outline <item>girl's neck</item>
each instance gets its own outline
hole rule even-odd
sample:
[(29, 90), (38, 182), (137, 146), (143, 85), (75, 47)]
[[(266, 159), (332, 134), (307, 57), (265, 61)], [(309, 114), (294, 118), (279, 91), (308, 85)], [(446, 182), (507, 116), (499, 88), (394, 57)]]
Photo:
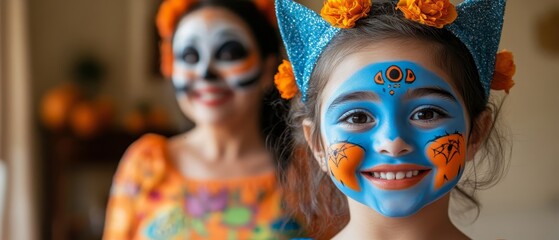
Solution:
[(453, 225), (448, 215), (449, 193), (442, 198), (425, 207), (412, 216), (400, 218), (390, 218), (382, 215), (370, 208), (349, 198), (348, 199), (350, 215), (350, 220), (346, 227), (334, 238), (337, 239), (362, 239), (365, 237), (368, 239), (467, 239), (469, 238)]
[(204, 157), (208, 159), (219, 159), (223, 160), (232, 159), (237, 159), (241, 156), (255, 150), (265, 148), (264, 139), (261, 133), (258, 119), (239, 123), (209, 124), (198, 124), (191, 132), (191, 136), (190, 140), (193, 145), (198, 147), (203, 148)]

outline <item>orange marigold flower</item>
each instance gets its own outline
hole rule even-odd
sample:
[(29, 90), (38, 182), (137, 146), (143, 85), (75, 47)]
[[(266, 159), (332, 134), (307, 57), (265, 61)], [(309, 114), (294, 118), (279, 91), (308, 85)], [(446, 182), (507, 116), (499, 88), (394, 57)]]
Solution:
[(274, 77), (274, 82), (281, 95), (281, 97), (288, 100), (294, 97), (299, 91), (299, 90), (296, 84), (294, 75), (292, 67), (289, 61), (283, 60), (282, 64), (279, 65), (278, 70)]
[(455, 6), (447, 0), (400, 0), (398, 3), (396, 8), (400, 10), (404, 15), (404, 17), (410, 20), (414, 21), (430, 26), (441, 28), (445, 25), (452, 23), (457, 17), (457, 14)]
[(171, 38), (175, 30), (176, 25), (182, 16), (195, 1), (193, 0), (166, 0), (162, 2), (156, 16), (156, 25), (160, 36), (162, 40), (160, 45), (161, 59), (161, 71), (164, 76), (170, 78), (172, 73), (172, 69), (173, 59), (172, 53)]
[(495, 67), (493, 78), (491, 85), (491, 89), (496, 90), (504, 90), (508, 94), (510, 90), (515, 84), (512, 78), (516, 71), (516, 66), (514, 62), (513, 55), (510, 51), (503, 50), (497, 54), (496, 58)]
[(157, 13), (156, 20), (156, 25), (160, 34), (164, 38), (171, 37), (173, 33), (177, 23), (179, 19), (186, 11), (195, 1), (191, 0), (165, 0), (161, 5)]
[(354, 27), (356, 21), (363, 17), (367, 16), (370, 10), (371, 4), (371, 0), (327, 0), (324, 5), (321, 11), (321, 16), (334, 27), (343, 28), (350, 28)]
[(160, 62), (161, 60), (160, 70), (163, 76), (169, 78), (172, 76), (173, 67), (173, 63), (174, 59), (171, 43), (170, 41), (162, 41), (160, 44)]

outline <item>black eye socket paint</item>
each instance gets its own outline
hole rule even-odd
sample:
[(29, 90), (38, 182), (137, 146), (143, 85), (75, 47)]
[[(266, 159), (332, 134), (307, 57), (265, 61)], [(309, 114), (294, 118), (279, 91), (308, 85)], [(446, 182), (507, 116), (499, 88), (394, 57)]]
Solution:
[(250, 87), (257, 84), (259, 81), (261, 77), (262, 73), (262, 71), (260, 71), (252, 77), (247, 79), (241, 80), (236, 83), (235, 83), (233, 87), (239, 89), (249, 88)]
[(175, 92), (176, 95), (185, 94), (186, 94), (192, 90), (192, 84), (185, 84), (181, 86), (176, 86), (178, 85), (174, 84), (173, 85)]
[(181, 56), (183, 60), (184, 61), (189, 64), (194, 64), (198, 63), (200, 59), (200, 55), (198, 50), (194, 47), (190, 46), (186, 48), (185, 49)]
[(249, 55), (247, 50), (240, 42), (233, 40), (232, 40), (225, 43), (220, 47), (219, 48), (216, 53), (215, 58), (220, 61), (235, 61), (239, 60), (244, 59)]

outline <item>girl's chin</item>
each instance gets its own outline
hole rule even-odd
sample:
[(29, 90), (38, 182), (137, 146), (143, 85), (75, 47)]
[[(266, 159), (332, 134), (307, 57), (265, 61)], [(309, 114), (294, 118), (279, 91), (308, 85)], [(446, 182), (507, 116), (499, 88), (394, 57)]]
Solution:
[(195, 117), (191, 118), (196, 124), (213, 125), (220, 126), (226, 125), (229, 122), (231, 121), (231, 115), (229, 114), (210, 114), (207, 113), (203, 114), (195, 114), (194, 113)]

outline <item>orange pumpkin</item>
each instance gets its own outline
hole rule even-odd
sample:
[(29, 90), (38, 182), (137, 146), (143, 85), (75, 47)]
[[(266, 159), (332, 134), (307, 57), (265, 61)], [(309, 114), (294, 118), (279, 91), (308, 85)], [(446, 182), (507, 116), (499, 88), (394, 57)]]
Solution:
[(99, 113), (95, 102), (81, 102), (76, 105), (72, 111), (71, 115), (70, 124), (74, 133), (79, 137), (84, 138), (89, 138), (99, 134), (102, 129), (101, 117)]
[(44, 125), (49, 129), (57, 131), (61, 130), (67, 126), (71, 110), (76, 103), (82, 98), (82, 94), (79, 89), (79, 88), (71, 84), (65, 84), (48, 91), (41, 100), (40, 107), (40, 118)]
[(138, 110), (134, 110), (130, 112), (124, 117), (124, 129), (128, 132), (132, 134), (139, 134), (145, 132), (148, 127), (148, 123), (144, 113)]

